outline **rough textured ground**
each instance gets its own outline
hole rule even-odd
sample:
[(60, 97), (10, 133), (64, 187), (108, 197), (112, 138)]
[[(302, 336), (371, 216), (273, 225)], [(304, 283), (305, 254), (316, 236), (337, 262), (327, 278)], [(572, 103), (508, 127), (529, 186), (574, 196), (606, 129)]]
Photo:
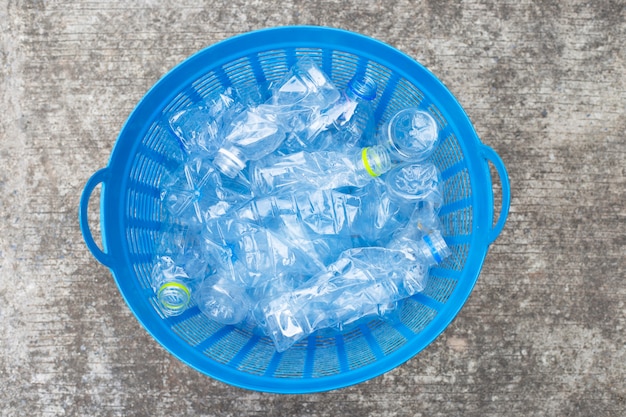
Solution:
[[(382, 1), (254, 0), (178, 1), (175, 7), (152, 1), (0, 1), (0, 404), (0, 415), (171, 416), (383, 415), (394, 416), (626, 416), (626, 116), (626, 13), (624, 1)], [(420, 355), (390, 373), (357, 386), (318, 395), (282, 396), (245, 391), (218, 383), (179, 363), (150, 338), (128, 310), (106, 268), (97, 263), (85, 247), (77, 223), (78, 198), (87, 178), (98, 168), (105, 166), (117, 135), (132, 108), (155, 81), (192, 52), (230, 36), (258, 28), (287, 24), (319, 24), (357, 31), (396, 46), (431, 69), (461, 101), (482, 140), (500, 154), (510, 173), (513, 196), (508, 224), (490, 251), (474, 293), (454, 323)]]

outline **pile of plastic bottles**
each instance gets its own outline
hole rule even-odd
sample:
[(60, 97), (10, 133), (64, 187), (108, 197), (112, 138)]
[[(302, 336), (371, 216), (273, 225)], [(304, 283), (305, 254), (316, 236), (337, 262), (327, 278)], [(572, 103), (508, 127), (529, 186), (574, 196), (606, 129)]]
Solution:
[(372, 109), (378, 86), (368, 76), (356, 77), (341, 92), (310, 58), (299, 59), (285, 77), (251, 99), (230, 87), (210, 99), (167, 115), (164, 122), (179, 142), (183, 156), (178, 167), (161, 178), (162, 224), (153, 263), (152, 286), (163, 316), (178, 315), (194, 304), (215, 322), (255, 329), (271, 338), (280, 352), (319, 329), (344, 326), (370, 314), (385, 317), (401, 305), (402, 300), (423, 290), (429, 269), (451, 254), (440, 231), (437, 214), (442, 202), (437, 168), (427, 160), (438, 142), (438, 126), (429, 113), (410, 107), (397, 112), (377, 133)]

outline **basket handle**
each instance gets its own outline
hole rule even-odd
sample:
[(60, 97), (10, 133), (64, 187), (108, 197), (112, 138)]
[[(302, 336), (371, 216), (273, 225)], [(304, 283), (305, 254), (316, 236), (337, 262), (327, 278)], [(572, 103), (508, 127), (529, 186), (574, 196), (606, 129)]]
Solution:
[(504, 164), (502, 160), (496, 152), (491, 148), (483, 144), (481, 152), (484, 159), (495, 167), (499, 177), (502, 189), (502, 195), (501, 208), (499, 213), (499, 217), (495, 225), (492, 227), (487, 236), (488, 244), (491, 244), (500, 234), (505, 224), (509, 212), (511, 195), (510, 192), (510, 184), (508, 174)]
[(109, 254), (105, 253), (96, 243), (89, 227), (88, 216), (88, 208), (91, 195), (97, 185), (101, 183), (105, 183), (109, 176), (108, 168), (104, 168), (97, 171), (90, 177), (85, 186), (81, 195), (79, 207), (79, 217), (80, 227), (83, 237), (88, 248), (96, 259), (105, 266), (109, 266), (112, 264), (112, 260)]

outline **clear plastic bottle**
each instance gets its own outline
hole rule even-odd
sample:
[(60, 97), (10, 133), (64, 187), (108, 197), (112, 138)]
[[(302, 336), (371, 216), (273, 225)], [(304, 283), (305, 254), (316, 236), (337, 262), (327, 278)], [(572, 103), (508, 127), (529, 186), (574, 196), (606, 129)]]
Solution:
[(196, 228), (175, 224), (166, 224), (160, 232), (160, 240), (155, 250), (150, 284), (154, 291), (161, 310), (166, 316), (172, 316), (180, 314), (186, 309), (190, 301), (192, 292), (195, 285), (210, 273), (200, 230)]
[(429, 208), (435, 216), (441, 206), (442, 196), (439, 187), (439, 173), (435, 166), (429, 163), (398, 165), (386, 174), (383, 184), (378, 190), (372, 186), (368, 188), (368, 195), (372, 197), (369, 204), (365, 206), (363, 212), (354, 223), (354, 233), (360, 237), (362, 246), (369, 246), (386, 244), (396, 230), (402, 230), (408, 223), (415, 210)]
[(319, 267), (306, 252), (288, 242), (283, 235), (277, 233), (263, 226), (244, 220), (239, 220), (232, 218), (225, 218), (211, 224), (207, 225), (212, 241), (230, 250), (233, 266), (234, 278), (246, 288), (253, 288), (259, 286), (265, 281), (278, 278), (288, 277), (293, 279), (308, 277), (319, 271)]
[(318, 268), (322, 268), (336, 258), (337, 254), (353, 244), (348, 227), (360, 209), (360, 196), (356, 195), (352, 196), (331, 190), (319, 190), (311, 193), (307, 192), (257, 198), (247, 203), (233, 212), (233, 216), (239, 220), (248, 221), (262, 226), (279, 236), (292, 247), (297, 248), (307, 254), (311, 260)]
[(231, 178), (235, 177), (245, 168), (248, 161), (260, 159), (277, 149), (286, 137), (286, 133), (283, 125), (277, 118), (277, 110), (274, 106), (263, 104), (256, 107), (250, 108), (242, 113), (233, 120), (231, 129), (227, 134), (213, 161), (214, 166), (225, 175)]
[(168, 125), (178, 139), (182, 149), (189, 155), (204, 153), (213, 156), (220, 146), (224, 138), (221, 134), (237, 114), (243, 111), (244, 107), (236, 98), (233, 88), (228, 88), (219, 94), (189, 107), (177, 111), (168, 117)]
[(378, 310), (380, 306), (385, 306), (413, 295), (423, 290), (429, 267), (449, 255), (449, 250), (438, 231), (434, 231), (416, 241), (410, 240), (394, 241), (387, 247), (354, 248), (343, 252), (338, 259), (323, 272), (313, 277), (295, 290), (266, 302), (257, 310), (261, 315), (259, 322), (267, 335), (274, 341), (277, 351), (284, 351), (302, 338), (319, 329), (337, 326), (353, 321)]
[(299, 134), (306, 150), (322, 150), (326, 149), (341, 150), (346, 150), (367, 142), (373, 135), (375, 126), (372, 101), (376, 98), (377, 84), (370, 78), (365, 76), (361, 78), (355, 78), (350, 81), (339, 99), (329, 108), (323, 111), (310, 121), (305, 131)]
[(440, 190), (440, 177), (439, 172), (434, 164), (427, 162), (420, 163), (407, 163), (396, 166), (388, 172), (385, 178), (386, 188), (389, 194), (395, 201), (410, 204), (420, 202), (428, 202), (432, 204), (436, 207), (440, 207), (443, 201), (443, 197)]
[(328, 151), (310, 152), (302, 151), (286, 155), (271, 155), (252, 164), (250, 168), (250, 183), (256, 194), (266, 195), (290, 192), (307, 188), (314, 190), (323, 190), (348, 186), (357, 187), (363, 187), (370, 181), (388, 171), (392, 166), (389, 154), (382, 146), (376, 146), (355, 149), (346, 153), (337, 151)]
[(248, 317), (249, 311), (262, 299), (292, 290), (297, 285), (320, 271), (322, 267), (313, 260), (309, 254), (286, 241), (282, 236), (256, 224), (231, 218), (224, 218), (206, 223), (203, 236), (206, 240), (206, 251), (211, 254), (210, 263), (217, 266), (215, 274), (210, 276), (201, 284), (197, 300), (200, 308), (207, 316), (223, 324), (236, 324)]
[(222, 271), (206, 279), (199, 285), (194, 295), (198, 307), (203, 314), (217, 322), (226, 325), (232, 325), (240, 323), (246, 319), (252, 307), (253, 303), (243, 287), (238, 283), (233, 280), (231, 276)]
[(396, 113), (383, 127), (378, 138), (379, 143), (389, 149), (393, 160), (416, 162), (423, 161), (428, 158), (434, 149), (438, 138), (438, 129), (437, 124), (433, 117), (428, 113), (415, 108), (406, 108)]
[(324, 72), (319, 67), (314, 60), (308, 57), (300, 57), (283, 78), (271, 90), (271, 99), (269, 103), (280, 106), (294, 106), (317, 109), (325, 108), (336, 102), (340, 97), (340, 92)]
[(209, 161), (200, 155), (195, 154), (188, 157), (175, 171), (164, 176), (160, 185), (160, 196), (169, 217), (179, 223), (188, 225), (195, 224), (202, 224), (208, 219), (220, 217), (229, 212), (233, 208), (253, 198), (248, 180), (242, 175), (238, 175), (233, 178), (222, 176)]
[(165, 256), (160, 258), (154, 263), (151, 278), (151, 285), (156, 296), (160, 309), (165, 316), (174, 316), (179, 315), (186, 310), (191, 299), (191, 290), (190, 285), (192, 281), (182, 267), (176, 265), (171, 258)]

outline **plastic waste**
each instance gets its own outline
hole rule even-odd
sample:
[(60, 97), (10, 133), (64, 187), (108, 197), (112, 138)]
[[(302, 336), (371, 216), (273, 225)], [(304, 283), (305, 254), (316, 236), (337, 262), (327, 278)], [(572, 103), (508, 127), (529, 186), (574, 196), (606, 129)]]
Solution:
[(236, 98), (233, 88), (227, 88), (223, 92), (194, 105), (177, 111), (168, 117), (168, 125), (179, 141), (181, 147), (187, 154), (191, 155), (203, 152), (210, 156), (214, 155), (219, 148), (223, 140), (222, 132), (226, 129), (235, 116), (244, 110), (244, 106)]
[(226, 135), (222, 144), (218, 150), (213, 163), (218, 170), (228, 177), (233, 178), (246, 167), (248, 161), (259, 159), (275, 150), (284, 141), (286, 134), (284, 127), (277, 118), (276, 107), (269, 105), (263, 104), (256, 107), (250, 108), (239, 115), (232, 121), (232, 127)]
[(401, 161), (418, 162), (426, 160), (430, 156), (434, 149), (438, 138), (438, 127), (434, 118), (428, 113), (415, 108), (406, 108), (396, 113), (383, 127), (379, 136), (378, 142), (389, 150), (394, 161), (400, 160)]
[(261, 316), (258, 320), (265, 332), (273, 341), (278, 352), (286, 350), (299, 340), (322, 328), (332, 327), (356, 320), (378, 310), (380, 306), (385, 306), (411, 296), (424, 289), (429, 267), (439, 262), (449, 254), (449, 250), (439, 232), (433, 231), (418, 241), (407, 240), (394, 241), (387, 247), (352, 248), (343, 252), (337, 261), (330, 265), (327, 270), (315, 276), (293, 291), (282, 295), (265, 303), (258, 311)]
[(250, 168), (250, 181), (252, 189), (258, 194), (263, 195), (300, 191), (306, 188), (314, 190), (323, 190), (348, 186), (355, 187), (363, 187), (374, 178), (378, 177), (388, 171), (392, 166), (388, 152), (380, 146), (352, 150), (346, 153), (337, 151), (299, 152), (282, 156), (278, 155), (271, 155), (252, 164)]

